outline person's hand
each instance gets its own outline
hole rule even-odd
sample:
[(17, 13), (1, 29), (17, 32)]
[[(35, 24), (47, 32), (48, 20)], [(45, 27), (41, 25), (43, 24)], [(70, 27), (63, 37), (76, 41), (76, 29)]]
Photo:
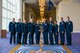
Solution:
[(23, 32), (22, 34), (24, 34)]
[(56, 34), (57, 36), (57, 33)]
[(10, 31), (9, 33), (11, 33)]
[(51, 30), (50, 32), (52, 32)]
[(30, 33), (31, 32), (27, 33), (30, 34)]
[(17, 31), (16, 33), (18, 33)]
[(43, 29), (42, 32), (44, 31)]
[(39, 29), (38, 31), (40, 31)]
[(64, 33), (63, 30), (62, 33)]

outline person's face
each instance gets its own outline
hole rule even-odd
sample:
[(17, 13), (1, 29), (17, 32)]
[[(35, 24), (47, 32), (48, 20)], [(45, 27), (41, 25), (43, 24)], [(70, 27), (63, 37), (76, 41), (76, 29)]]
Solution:
[(51, 21), (52, 21), (52, 18), (48, 19)]
[(67, 19), (69, 22), (70, 19), (68, 15)]
[(61, 21), (63, 21), (63, 18), (61, 16)]
[(21, 19), (18, 19), (19, 22), (21, 22)]
[(13, 18), (13, 22), (15, 22), (15, 18)]
[(39, 24), (39, 21), (37, 19), (37, 24)]
[(26, 20), (24, 20), (24, 23), (26, 23)]
[(46, 19), (44, 19), (44, 22), (46, 22)]
[(53, 22), (56, 24), (57, 24), (57, 21)]
[(31, 24), (33, 21), (33, 19), (30, 19)]

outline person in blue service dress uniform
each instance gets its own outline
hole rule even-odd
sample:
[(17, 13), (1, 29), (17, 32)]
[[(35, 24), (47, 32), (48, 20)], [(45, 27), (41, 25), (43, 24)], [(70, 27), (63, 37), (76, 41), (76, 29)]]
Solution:
[(54, 35), (55, 41), (55, 45), (58, 45), (58, 25), (56, 20), (53, 22), (55, 23), (54, 28)]
[(66, 27), (66, 33), (67, 45), (71, 45), (72, 43), (71, 31), (72, 33), (73, 31), (73, 23), (74, 22), (70, 21), (70, 17), (68, 16), (67, 15)]
[(24, 22), (22, 25), (22, 35), (23, 39), (22, 37), (22, 42), (23, 46), (25, 44), (27, 44), (27, 40), (28, 32), (28, 24), (25, 19)]
[(54, 21), (53, 23), (51, 16), (49, 19), (49, 29), (48, 27), (49, 33), (49, 37), (50, 45), (53, 45), (54, 44), (53, 40), (53, 36), (54, 26)]
[(60, 35), (61, 45), (64, 45), (65, 41), (65, 23), (63, 19), (63, 17), (61, 17), (61, 21), (59, 25), (59, 29)]
[(44, 17), (44, 20), (42, 24), (43, 30), (42, 34), (43, 32), (43, 36), (44, 44), (48, 45), (48, 24), (46, 19)]
[(9, 23), (9, 27), (10, 37), (10, 43), (11, 45), (13, 40), (14, 44), (16, 43), (15, 40), (16, 42), (15, 36), (16, 38), (15, 33), (16, 35), (16, 30), (15, 26), (16, 22), (15, 23), (15, 18), (13, 18), (13, 20)]
[(36, 39), (35, 37), (36, 41), (36, 44), (39, 44), (40, 42), (40, 25), (38, 20), (36, 21), (35, 30), (35, 35)]
[(28, 28), (29, 40), (29, 44), (34, 44), (34, 36), (35, 28), (35, 24), (33, 23), (33, 19), (30, 19), (29, 23), (28, 24)]
[(17, 39), (17, 43), (20, 44), (21, 44), (22, 32), (22, 24), (21, 19), (18, 19), (18, 22), (16, 23), (16, 27)]

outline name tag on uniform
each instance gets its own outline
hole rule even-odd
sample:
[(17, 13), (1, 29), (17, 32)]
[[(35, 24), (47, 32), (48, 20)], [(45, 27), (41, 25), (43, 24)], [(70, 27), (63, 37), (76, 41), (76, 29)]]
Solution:
[(17, 27), (17, 25), (14, 26)]
[(63, 26), (63, 23), (62, 24)]
[(36, 24), (36, 26), (37, 26), (37, 25)]
[(45, 25), (47, 25), (46, 23)]
[(52, 24), (53, 26), (53, 23)]
[(71, 24), (70, 22), (69, 25)]
[(12, 23), (11, 25), (13, 25)]
[(30, 24), (30, 26), (31, 26), (31, 25)]

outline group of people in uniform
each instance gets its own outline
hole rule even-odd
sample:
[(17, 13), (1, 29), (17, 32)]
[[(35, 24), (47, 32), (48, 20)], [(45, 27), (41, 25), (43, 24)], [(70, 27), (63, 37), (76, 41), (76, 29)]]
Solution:
[[(54, 45), (59, 45), (59, 41), (60, 39), (60, 44), (63, 45), (65, 44), (65, 37), (67, 41), (67, 45), (71, 45), (72, 41), (71, 32), (73, 32), (73, 24), (71, 20), (70, 22), (70, 18), (71, 17), (67, 16), (67, 20), (66, 23), (63, 19), (63, 17), (61, 17), (61, 21), (59, 25), (58, 26), (56, 19), (54, 22), (50, 16), (49, 21), (48, 23), (45, 17), (44, 20), (41, 25), (37, 19), (35, 24), (33, 21), (33, 19), (29, 19), (31, 20), (27, 23), (25, 19), (23, 23), (22, 23), (20, 18), (17, 23), (16, 21), (15, 23), (15, 18), (12, 19), (14, 20), (9, 23), (10, 38), (10, 44), (12, 44), (12, 40), (14, 44), (24, 44), (22, 45), (28, 44), (27, 41), (28, 35), (29, 37), (29, 45), (35, 44), (34, 43), (34, 38), (37, 45), (38, 44), (40, 43), (40, 35), (44, 34), (43, 35), (43, 43), (46, 45), (50, 45), (48, 44), (52, 45), (56, 44)], [(42, 27), (42, 31), (40, 27), (40, 25)], [(60, 34), (60, 38), (59, 40), (59, 36)], [(16, 36), (17, 33), (17, 38)], [(34, 36), (35, 33), (35, 38)], [(66, 32), (66, 36), (65, 34)], [(53, 36), (54, 34), (54, 38)]]

